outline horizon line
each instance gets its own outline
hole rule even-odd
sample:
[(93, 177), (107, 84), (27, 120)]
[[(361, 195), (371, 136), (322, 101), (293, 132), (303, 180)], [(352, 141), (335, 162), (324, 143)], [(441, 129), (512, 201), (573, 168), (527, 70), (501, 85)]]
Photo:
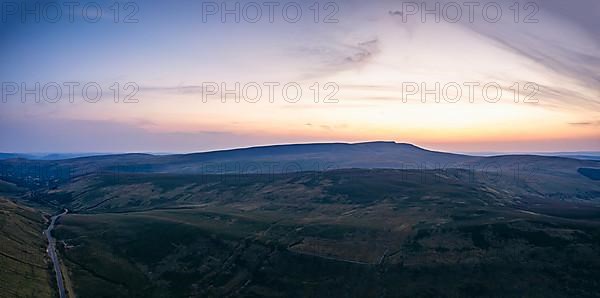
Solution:
[(31, 155), (38, 157), (46, 157), (50, 155), (82, 155), (91, 156), (114, 155), (134, 154), (163, 155), (179, 155), (205, 153), (239, 150), (258, 148), (292, 146), (315, 145), (331, 145), (335, 144), (348, 145), (361, 145), (381, 143), (385, 144), (408, 145), (416, 147), (424, 150), (448, 153), (469, 155), (482, 156), (507, 155), (517, 155), (522, 154), (537, 155), (552, 154), (575, 155), (600, 155), (600, 150), (594, 149), (589, 150), (559, 151), (453, 151), (424, 147), (412, 143), (404, 142), (399, 142), (392, 140), (375, 140), (371, 141), (351, 142), (336, 141), (328, 142), (271, 143), (269, 144), (260, 144), (247, 146), (229, 147), (197, 151), (147, 151), (143, 150), (135, 151), (49, 151), (45, 152), (25, 151), (0, 151), (0, 154)]

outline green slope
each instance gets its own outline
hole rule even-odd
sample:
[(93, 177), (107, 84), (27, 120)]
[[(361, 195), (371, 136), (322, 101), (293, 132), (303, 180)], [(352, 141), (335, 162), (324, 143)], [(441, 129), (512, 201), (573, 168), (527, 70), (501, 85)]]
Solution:
[(46, 252), (46, 242), (42, 232), (45, 227), (45, 222), (40, 213), (32, 209), (18, 205), (4, 198), (0, 198), (0, 297), (55, 297), (54, 279)]

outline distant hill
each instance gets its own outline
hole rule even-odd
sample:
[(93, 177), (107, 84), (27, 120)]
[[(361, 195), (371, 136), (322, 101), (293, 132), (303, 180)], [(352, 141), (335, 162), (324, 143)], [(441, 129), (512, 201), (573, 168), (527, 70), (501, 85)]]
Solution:
[(26, 154), (10, 153), (0, 153), (0, 160), (6, 159), (25, 158), (30, 159), (34, 157), (34, 156)]
[(580, 159), (585, 160), (589, 160), (600, 161), (600, 154), (560, 154), (555, 156), (563, 157)]
[(487, 173), (491, 177), (498, 175), (521, 178), (536, 177), (545, 187), (556, 188), (568, 186), (575, 181), (585, 186), (590, 183), (598, 183), (579, 172), (580, 168), (600, 168), (600, 162), (560, 157), (529, 155), (508, 155), (483, 157), (432, 151), (410, 144), (390, 142), (368, 142), (355, 144), (341, 143), (326, 143), (265, 146), (198, 153), (167, 155), (135, 154), (123, 154), (92, 156), (60, 160), (33, 160), (20, 158), (0, 160), (0, 177), (9, 182), (47, 187), (91, 173), (109, 172), (117, 174), (136, 173), (193, 174), (272, 174), (357, 168), (364, 169), (431, 169), (443, 171), (449, 169), (465, 169)]
[(0, 153), (0, 160), (21, 158), (25, 159), (36, 160), (57, 160), (70, 159), (79, 157), (83, 157), (99, 155), (106, 155), (99, 153), (27, 153)]
[[(529, 155), (550, 156), (557, 157), (573, 158), (576, 159), (589, 160), (600, 161), (600, 152), (590, 151), (581, 151), (577, 152), (540, 152), (526, 153)], [(468, 155), (481, 156), (489, 156), (506, 155), (506, 153), (490, 152), (476, 152), (472, 153), (464, 153)], [(519, 155), (524, 153), (509, 153), (512, 155)]]

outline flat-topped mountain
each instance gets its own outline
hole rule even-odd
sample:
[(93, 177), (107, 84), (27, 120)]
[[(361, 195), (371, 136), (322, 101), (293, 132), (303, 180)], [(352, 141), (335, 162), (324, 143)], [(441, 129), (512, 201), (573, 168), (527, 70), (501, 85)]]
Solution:
[(600, 168), (600, 162), (559, 157), (528, 155), (508, 155), (484, 157), (433, 151), (421, 148), (411, 144), (379, 141), (360, 143), (319, 143), (264, 146), (187, 154), (157, 155), (136, 153), (92, 156), (58, 160), (46, 160), (14, 159), (0, 160), (0, 176), (5, 178), (14, 177), (40, 177), (40, 179), (53, 179), (70, 178), (97, 172), (144, 173), (201, 174), (270, 174), (355, 168), (370, 169), (384, 168), (397, 169), (435, 169), (442, 170), (454, 168), (507, 173), (517, 171), (533, 170), (539, 173), (549, 173), (554, 175), (585, 177), (578, 173), (579, 168)]

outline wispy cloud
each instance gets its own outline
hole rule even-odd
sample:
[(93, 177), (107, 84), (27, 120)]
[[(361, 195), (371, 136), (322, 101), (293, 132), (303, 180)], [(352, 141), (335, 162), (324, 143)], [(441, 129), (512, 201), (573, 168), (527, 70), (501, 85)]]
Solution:
[(572, 122), (568, 123), (569, 125), (578, 126), (600, 126), (600, 120), (596, 121), (590, 121), (576, 122)]
[(304, 46), (296, 49), (296, 55), (301, 55), (310, 62), (313, 62), (308, 72), (302, 75), (302, 79), (306, 79), (330, 76), (341, 71), (352, 69), (359, 69), (367, 64), (380, 52), (379, 45), (379, 40), (376, 38), (356, 42), (352, 44), (341, 42), (332, 43), (328, 45), (324, 45)]

